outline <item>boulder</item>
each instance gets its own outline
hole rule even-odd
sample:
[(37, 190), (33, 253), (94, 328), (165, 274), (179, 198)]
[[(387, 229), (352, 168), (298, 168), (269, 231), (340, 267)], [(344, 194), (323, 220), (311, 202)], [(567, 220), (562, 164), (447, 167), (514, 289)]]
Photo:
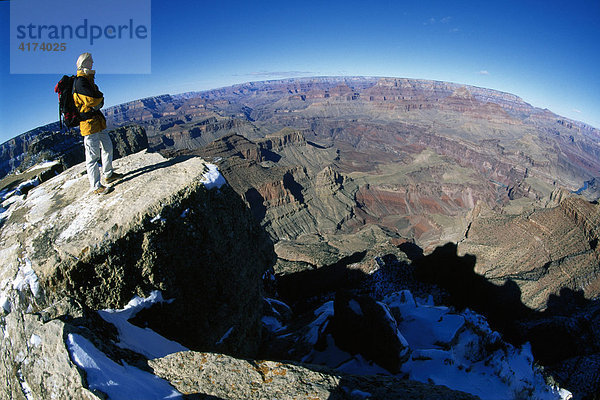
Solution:
[(56, 319), (44, 323), (43, 319), (39, 316), (30, 314), (18, 314), (13, 312), (4, 318), (0, 327), (0, 332), (2, 336), (2, 352), (0, 356), (0, 379), (3, 383), (0, 388), (0, 398), (7, 399), (24, 400), (33, 398), (38, 399), (80, 399), (85, 400), (100, 399), (94, 393), (84, 387), (85, 381), (76, 367), (70, 360), (70, 356), (64, 341), (65, 323)]
[(305, 398), (317, 400), (367, 399), (476, 399), (471, 395), (455, 391), (442, 386), (431, 385), (389, 376), (358, 376), (344, 374), (322, 367), (297, 363), (286, 363), (270, 361), (250, 361), (219, 354), (191, 352), (181, 352), (148, 362), (156, 375), (171, 382), (176, 389), (190, 398), (249, 399), (286, 399)]
[(375, 362), (393, 373), (398, 373), (402, 365), (410, 356), (410, 350), (406, 341), (398, 330), (396, 321), (388, 310), (386, 305), (366, 296), (354, 296), (344, 290), (336, 293), (334, 304), (334, 315), (330, 324), (331, 332), (336, 344), (339, 348), (352, 354), (360, 353), (367, 359)]

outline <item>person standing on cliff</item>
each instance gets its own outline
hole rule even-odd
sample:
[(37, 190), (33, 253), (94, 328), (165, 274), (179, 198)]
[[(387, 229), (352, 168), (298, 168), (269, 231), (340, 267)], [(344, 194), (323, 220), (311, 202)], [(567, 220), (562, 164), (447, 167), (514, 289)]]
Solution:
[(95, 83), (95, 72), (92, 68), (93, 64), (92, 54), (87, 52), (80, 55), (77, 60), (77, 76), (73, 85), (73, 94), (74, 102), (83, 119), (80, 123), (80, 132), (84, 139), (84, 143), (87, 172), (91, 188), (95, 194), (107, 194), (113, 189), (104, 185), (101, 182), (100, 168), (98, 162), (101, 160), (105, 185), (120, 179), (124, 175), (114, 172), (112, 164), (113, 158), (113, 147), (111, 139), (106, 130), (106, 119), (100, 110), (104, 103), (103, 94)]

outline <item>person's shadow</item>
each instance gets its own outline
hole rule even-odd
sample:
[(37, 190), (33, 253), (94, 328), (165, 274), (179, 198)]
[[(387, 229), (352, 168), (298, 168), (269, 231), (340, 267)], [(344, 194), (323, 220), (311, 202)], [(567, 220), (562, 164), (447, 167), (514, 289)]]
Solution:
[(448, 292), (449, 296), (447, 300), (453, 306), (459, 309), (469, 308), (486, 316), (491, 328), (500, 332), (511, 342), (518, 345), (523, 344), (525, 339), (515, 325), (515, 321), (534, 317), (535, 311), (523, 304), (521, 300), (521, 290), (515, 282), (509, 279), (504, 285), (498, 286), (490, 282), (484, 277), (475, 272), (476, 256), (468, 254), (461, 256), (457, 256), (457, 245), (452, 242), (437, 248), (429, 255), (421, 257), (413, 261), (416, 278), (422, 281), (435, 284)]
[(168, 159), (162, 162), (155, 164), (142, 167), (135, 170), (129, 171), (124, 173), (122, 178), (114, 183), (114, 185), (121, 184), (125, 182), (130, 181), (144, 174), (161, 169), (168, 168), (173, 166), (179, 163), (184, 162), (195, 157), (190, 155), (183, 155)]
[(517, 346), (521, 346), (526, 342), (530, 342), (534, 359), (549, 369), (562, 386), (583, 396), (593, 393), (600, 396), (600, 374), (590, 374), (583, 384), (578, 383), (586, 369), (576, 368), (569, 373), (565, 373), (565, 365), (579, 358), (579, 363), (600, 358), (600, 301), (585, 299), (583, 291), (563, 288), (558, 295), (549, 295), (545, 311), (535, 311), (521, 302), (521, 291), (516, 282), (509, 279), (501, 286), (495, 285), (479, 274), (475, 273), (476, 257), (472, 255), (458, 256), (456, 243), (449, 243), (435, 249), (430, 255), (418, 257), (412, 262), (415, 267), (415, 276), (420, 280), (434, 284), (446, 290), (448, 294), (444, 302), (459, 309), (469, 308), (485, 316), (493, 330), (500, 332), (505, 340)]

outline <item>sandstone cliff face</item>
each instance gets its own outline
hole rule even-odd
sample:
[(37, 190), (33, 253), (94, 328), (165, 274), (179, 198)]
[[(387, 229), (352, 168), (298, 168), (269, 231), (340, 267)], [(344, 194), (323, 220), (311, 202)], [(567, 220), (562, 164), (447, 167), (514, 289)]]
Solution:
[[(84, 161), (85, 157), (83, 146), (83, 138), (77, 131), (61, 132), (55, 127), (56, 131), (46, 130), (34, 130), (29, 134), (25, 134), (5, 143), (0, 146), (0, 177), (11, 171), (22, 171), (44, 160), (55, 160), (60, 162), (65, 169)], [(122, 127), (109, 131), (114, 145), (114, 158), (119, 158), (148, 148), (148, 140), (145, 129), (136, 125), (127, 125)]]
[(175, 111), (179, 106), (175, 98), (169, 95), (162, 95), (138, 100), (113, 107), (107, 108), (104, 112), (108, 122), (112, 124), (128, 123), (146, 121), (151, 119), (160, 115), (166, 115)]
[(151, 148), (155, 150), (168, 149), (172, 150), (183, 149), (195, 149), (204, 146), (221, 137), (235, 132), (243, 133), (252, 136), (253, 127), (249, 125), (247, 121), (235, 118), (224, 118), (214, 113), (210, 113), (200, 116), (196, 116), (197, 120), (190, 120), (191, 116), (186, 116), (184, 120), (172, 118), (165, 122), (163, 118), (159, 119), (154, 123), (150, 125), (149, 131)]
[[(205, 187), (207, 166), (201, 158), (164, 159), (161, 155), (142, 152), (116, 161), (116, 168), (126, 175), (111, 194), (100, 196), (90, 193), (84, 165), (80, 164), (35, 188), (10, 206), (0, 234), (1, 267), (0, 271), (1, 293), (0, 323), (2, 347), (0, 377), (8, 386), (2, 389), (2, 398), (21, 398), (29, 389), (35, 398), (91, 398), (81, 384), (82, 378), (70, 361), (63, 339), (69, 331), (77, 330), (80, 313), (88, 315), (98, 309), (121, 308), (135, 295), (147, 296), (152, 290), (160, 290), (166, 299), (173, 299), (152, 312), (154, 318), (146, 320), (153, 329), (192, 348), (221, 351), (250, 356), (258, 349), (261, 329), (262, 275), (273, 261), (272, 245), (253, 219), (242, 200), (226, 185), (218, 189)], [(111, 335), (103, 336), (101, 329), (95, 334), (109, 345)], [(73, 303), (73, 307), (60, 306)]]
[[(417, 129), (409, 133), (426, 131), (434, 136), (450, 138), (462, 146), (476, 145), (482, 155), (491, 152), (496, 156), (510, 157), (508, 164), (522, 166), (522, 158), (528, 158), (533, 162), (528, 171), (550, 181), (554, 178), (571, 189), (578, 189), (583, 181), (598, 176), (598, 130), (581, 123), (563, 118), (548, 111), (535, 108), (514, 95), (487, 89), (445, 82), (395, 78), (333, 77), (329, 78), (309, 78), (249, 83), (204, 92), (188, 93), (176, 96), (165, 95), (138, 100), (104, 110), (110, 126), (119, 126), (135, 120), (147, 129), (152, 147), (184, 149), (202, 146), (222, 136), (236, 132), (253, 139), (262, 138), (285, 127), (318, 131), (327, 120), (337, 121), (336, 133), (342, 133), (349, 128), (345, 122), (358, 122), (367, 126), (408, 124)], [(0, 152), (0, 163), (6, 162), (7, 168), (12, 168), (4, 156), (14, 153), (35, 134), (30, 132), (11, 144), (7, 143)]]
[(583, 199), (569, 196), (565, 198), (555, 207), (537, 210), (515, 215), (503, 215), (494, 213), (487, 215), (476, 216), (471, 224), (464, 240), (459, 243), (460, 254), (471, 254), (477, 257), (475, 271), (493, 282), (501, 284), (509, 279), (514, 281), (520, 286), (522, 302), (533, 309), (545, 309), (550, 294), (556, 295), (564, 288), (583, 291), (587, 298), (596, 298), (600, 293), (600, 255), (598, 244), (600, 221), (600, 206)]
[(251, 142), (237, 135), (227, 136), (202, 149), (192, 152), (186, 151), (166, 154), (199, 154), (205, 157), (218, 159), (219, 166), (234, 190), (240, 194), (249, 205), (253, 213), (273, 239), (294, 239), (303, 234), (319, 231), (334, 231), (352, 216), (353, 197), (352, 186), (346, 188), (343, 183), (343, 178), (330, 163), (336, 158), (336, 152), (328, 149), (319, 149), (313, 145), (309, 145), (301, 133), (296, 131), (283, 131), (268, 136), (263, 140)]
[(30, 142), (34, 140), (41, 133), (48, 131), (55, 131), (59, 130), (59, 123), (58, 122), (33, 129), (7, 141), (7, 142), (0, 144), (0, 176), (3, 176), (11, 172), (19, 166)]
[(273, 151), (281, 151), (286, 147), (292, 145), (302, 146), (306, 145), (306, 140), (302, 132), (297, 130), (287, 128), (273, 134), (266, 135), (265, 139), (259, 142), (262, 148)]

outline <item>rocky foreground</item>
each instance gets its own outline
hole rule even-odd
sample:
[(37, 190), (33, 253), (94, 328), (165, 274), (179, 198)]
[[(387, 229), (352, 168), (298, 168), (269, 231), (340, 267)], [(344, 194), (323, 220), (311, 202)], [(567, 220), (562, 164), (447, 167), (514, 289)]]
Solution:
[[(249, 357), (256, 354), (261, 341), (263, 296), (263, 277), (274, 261), (273, 247), (240, 198), (224, 182), (213, 166), (200, 158), (186, 157), (168, 160), (157, 154), (142, 152), (115, 161), (116, 168), (125, 176), (110, 195), (98, 196), (91, 194), (82, 163), (14, 198), (4, 211), (0, 241), (2, 266), (0, 271), (1, 309), (0, 397), (8, 399), (65, 398), (89, 399), (120, 396), (143, 389), (131, 389), (131, 379), (139, 382), (157, 398), (172, 396), (203, 398), (203, 393), (222, 398), (261, 398), (274, 392), (283, 398), (356, 398), (368, 388), (374, 393), (382, 392), (381, 385), (396, 398), (471, 398), (467, 395), (436, 386), (396, 378), (357, 377), (307, 365), (236, 360), (218, 353)], [(131, 298), (156, 297), (159, 290), (162, 295), (150, 314), (139, 320), (142, 310), (120, 319), (118, 309), (127, 310), (144, 301), (128, 302)], [(150, 334), (127, 321), (136, 314), (140, 325), (150, 324), (154, 330), (177, 342), (151, 335), (151, 344), (132, 346), (131, 337), (140, 338)], [(214, 352), (210, 354), (184, 353), (161, 360), (168, 353), (187, 348)], [(183, 386), (174, 371), (166, 367), (175, 361), (178, 373), (189, 373)], [(168, 378), (174, 386), (157, 378), (153, 374)], [(109, 377), (103, 386), (97, 374)], [(199, 366), (203, 361), (210, 360), (207, 367)], [(382, 393), (373, 398), (390, 398)], [(201, 373), (207, 368), (211, 371), (209, 375)]]
[(169, 380), (182, 393), (205, 393), (218, 398), (237, 399), (366, 399), (473, 399), (477, 397), (451, 390), (447, 388), (394, 377), (373, 375), (361, 376), (335, 372), (328, 368), (302, 364), (267, 361), (252, 361), (236, 359), (222, 354), (185, 352), (171, 355), (161, 359), (151, 360), (149, 364), (157, 375)]
[[(209, 190), (210, 167), (200, 158), (166, 160), (159, 155), (142, 152), (117, 161), (116, 168), (126, 175), (111, 194), (99, 197), (90, 193), (84, 166), (79, 165), (31, 190), (26, 197), (17, 199), (5, 212), (0, 239), (2, 266), (0, 273), (2, 297), (2, 381), (9, 383), (4, 390), (8, 398), (22, 398), (23, 382), (27, 382), (36, 397), (78, 398), (60, 392), (83, 391), (82, 385), (71, 385), (73, 379), (83, 382), (77, 373), (60, 384), (54, 382), (62, 376), (57, 372), (47, 379), (49, 368), (40, 368), (40, 363), (62, 362), (67, 370), (76, 371), (70, 362), (62, 340), (69, 328), (65, 321), (72, 321), (92, 310), (123, 307), (135, 294), (144, 295), (157, 288), (174, 301), (165, 305), (162, 319), (167, 330), (178, 331), (179, 340), (186, 345), (249, 355), (255, 352), (260, 341), (262, 288), (261, 277), (268, 267), (272, 255), (244, 203), (227, 188)], [(39, 346), (31, 346), (30, 337), (43, 338)], [(46, 330), (54, 331), (56, 338), (44, 340)], [(230, 328), (234, 328), (226, 340), (216, 343)]]

